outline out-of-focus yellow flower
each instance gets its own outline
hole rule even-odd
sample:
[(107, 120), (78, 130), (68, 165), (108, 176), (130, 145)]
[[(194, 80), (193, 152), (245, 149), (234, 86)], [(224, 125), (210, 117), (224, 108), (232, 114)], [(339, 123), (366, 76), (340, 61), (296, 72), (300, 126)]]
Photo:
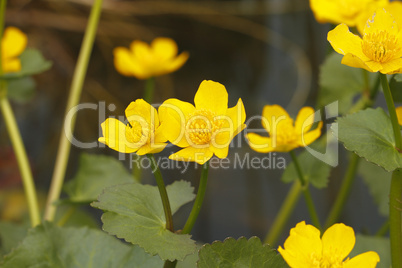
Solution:
[(284, 250), (280, 245), (278, 250), (284, 259), (291, 268), (317, 268), (324, 267), (333, 268), (337, 267), (350, 268), (362, 267), (367, 268), (374, 268), (380, 260), (379, 255), (373, 251), (366, 252), (358, 255), (350, 259), (347, 257), (352, 250), (355, 244), (355, 234), (352, 228), (341, 223), (335, 224), (326, 230), (320, 239), (320, 231), (312, 225), (306, 225), (304, 221), (297, 224), (296, 227), (290, 230), (290, 234), (284, 244)]
[(178, 48), (174, 40), (168, 38), (161, 37), (154, 39), (150, 45), (142, 41), (136, 40), (131, 43), (130, 48), (120, 47), (115, 48), (113, 52), (114, 56), (114, 64), (117, 71), (126, 76), (133, 76), (139, 79), (145, 79), (173, 72), (180, 68), (187, 60), (189, 56), (187, 52), (183, 52), (179, 55), (177, 55)]
[(338, 24), (343, 23), (349, 26), (349, 27), (353, 27), (363, 20), (364, 22), (368, 19), (370, 15), (370, 9), (372, 14), (377, 8), (385, 6), (389, 1), (387, 0), (310, 0), (310, 7), (314, 14), (317, 21), (321, 23), (329, 23)]
[(250, 147), (257, 152), (266, 153), (275, 151), (278, 152), (288, 152), (296, 148), (307, 146), (317, 139), (321, 135), (322, 121), (319, 124), (317, 128), (311, 131), (310, 130), (314, 121), (314, 109), (310, 107), (303, 107), (298, 114), (295, 123), (286, 111), (280, 105), (267, 105), (263, 108), (262, 117), (262, 125), (269, 134), (271, 136), (267, 137), (261, 136), (255, 133), (248, 133), (247, 137)]
[(379, 9), (374, 14), (372, 19), (368, 20), (363, 33), (363, 39), (351, 33), (345, 24), (340, 24), (333, 30), (328, 33), (328, 40), (336, 52), (343, 54), (342, 63), (351, 67), (362, 68), (372, 72), (380, 72), (384, 74), (402, 73), (402, 33), (392, 15), (384, 9)]
[(27, 44), (27, 37), (22, 31), (15, 27), (7, 27), (4, 32), (1, 42), (2, 69), (3, 73), (17, 72), (21, 70), (21, 63), (18, 57), (25, 49)]
[(169, 99), (164, 102), (159, 109), (160, 118), (162, 123), (163, 132), (170, 142), (184, 149), (168, 157), (173, 160), (184, 161), (192, 161), (202, 165), (211, 158), (214, 154), (221, 159), (227, 157), (229, 145), (232, 139), (245, 128), (244, 122), (246, 117), (244, 107), (241, 99), (239, 99), (236, 106), (228, 109), (228, 94), (225, 88), (222, 84), (216, 82), (204, 80), (200, 85), (194, 99), (195, 107), (192, 104), (175, 99)]
[(398, 107), (394, 110), (396, 110), (397, 117), (399, 125), (402, 125), (402, 105), (401, 107)]
[(161, 130), (158, 114), (156, 109), (142, 99), (139, 99), (134, 102), (131, 102), (125, 111), (127, 119), (129, 124), (126, 125), (120, 121), (114, 118), (109, 118), (101, 124), (102, 130), (104, 137), (100, 137), (99, 141), (105, 144), (114, 150), (124, 153), (132, 153), (134, 152), (139, 155), (142, 155), (150, 153), (157, 153), (163, 150), (167, 144), (165, 143), (167, 140)]

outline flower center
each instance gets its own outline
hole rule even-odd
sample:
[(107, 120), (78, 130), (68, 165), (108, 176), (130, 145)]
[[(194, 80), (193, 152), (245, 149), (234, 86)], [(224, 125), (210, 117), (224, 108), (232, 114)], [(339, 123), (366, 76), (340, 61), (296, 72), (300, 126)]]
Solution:
[(321, 257), (317, 256), (316, 256), (315, 252), (313, 252), (310, 257), (311, 259), (312, 267), (317, 268), (341, 268), (343, 267), (343, 263), (341, 259), (338, 255), (324, 256)]
[(134, 143), (140, 145), (146, 144), (150, 136), (150, 128), (149, 128), (147, 123), (145, 122), (131, 121), (129, 126), (128, 124), (125, 131), (127, 140), (131, 143)]
[(277, 145), (273, 144), (273, 146), (275, 146), (287, 144), (291, 144), (297, 141), (298, 136), (296, 133), (292, 124), (284, 123), (279, 126), (279, 132), (278, 130), (274, 131), (277, 133), (273, 133), (272, 137), (274, 142), (276, 138), (276, 141)]
[(192, 145), (202, 145), (209, 144), (214, 137), (214, 132), (219, 129), (223, 126), (223, 121), (218, 118), (215, 113), (209, 110), (201, 109), (196, 111), (187, 118), (189, 118), (187, 122), (186, 129), (186, 133), (188, 142), (192, 142)]
[(394, 59), (401, 49), (398, 45), (398, 38), (394, 35), (386, 31), (382, 30), (372, 33), (368, 33), (363, 36), (362, 47), (363, 53), (373, 61), (383, 63), (388, 61)]

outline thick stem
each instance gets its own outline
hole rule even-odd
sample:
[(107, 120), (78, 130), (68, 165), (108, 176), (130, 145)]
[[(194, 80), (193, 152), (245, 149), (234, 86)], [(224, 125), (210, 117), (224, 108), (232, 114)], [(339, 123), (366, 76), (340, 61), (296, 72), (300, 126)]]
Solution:
[(163, 179), (162, 175), (155, 159), (153, 155), (154, 154), (146, 154), (149, 159), (151, 163), (152, 172), (154, 175), (160, 194), (162, 202), (166, 220), (166, 229), (170, 230), (172, 232), (174, 231), (173, 224), (171, 209), (169, 200), (165, 185)]
[[(20, 133), (18, 129), (17, 123), (8, 100), (5, 96), (0, 97), (0, 108), (4, 118), (5, 122), (10, 138), (17, 160), (23, 183), (26, 198), (27, 198), (31, 224), (33, 228), (41, 222), (39, 209), (36, 191), (33, 178), (31, 171), (29, 162), (23, 143)], [(4, 86), (4, 82), (1, 82), (2, 87)]]
[(338, 221), (341, 213), (345, 205), (347, 199), (351, 190), (356, 174), (359, 161), (360, 157), (353, 153), (350, 158), (349, 165), (344, 178), (340, 189), (334, 204), (333, 205), (326, 221), (325, 225), (325, 229), (331, 226)]
[(208, 162), (204, 163), (202, 167), (202, 171), (199, 185), (197, 195), (188, 219), (181, 233), (185, 234), (189, 234), (191, 231), (199, 214), (204, 198), (207, 186), (208, 173), (209, 167), (209, 160)]
[(151, 77), (147, 79), (146, 82), (144, 94), (144, 100), (149, 103), (152, 104), (153, 101), (154, 91), (155, 80), (154, 77)]
[(299, 180), (301, 184), (302, 189), (305, 200), (310, 216), (312, 222), (315, 227), (321, 230), (321, 225), (315, 207), (314, 203), (312, 199), (311, 194), (309, 190), (308, 185), (306, 181), (299, 163), (294, 151), (289, 152), (294, 163), (296, 171), (298, 175)]
[(296, 205), (301, 193), (301, 185), (299, 181), (295, 181), (292, 186), (287, 195), (270, 229), (264, 241), (264, 243), (268, 244), (274, 247), (276, 244), (283, 230), (286, 226), (286, 224)]
[(394, 102), (392, 96), (386, 74), (380, 74), (380, 77), (384, 94), (386, 101), (387, 106), (391, 121), (393, 129), (395, 141), (395, 147), (399, 149), (402, 149), (401, 137), (400, 128), (396, 114)]
[(61, 136), (53, 175), (49, 193), (46, 205), (45, 215), (45, 219), (49, 221), (53, 221), (56, 211), (56, 207), (54, 202), (58, 200), (64, 180), (65, 173), (68, 161), (71, 145), (70, 141), (72, 137), (75, 125), (77, 108), (80, 99), (82, 88), (86, 74), (89, 61), (102, 8), (102, 0), (95, 0), (91, 10), (91, 12), (77, 63), (73, 77), (66, 109), (66, 115), (72, 115), (68, 123), (65, 121), (65, 134), (63, 131)]
[(396, 169), (392, 175), (390, 191), (389, 215), (390, 231), (391, 255), (392, 263), (392, 267), (402, 267), (402, 224), (401, 220), (402, 206), (402, 169)]

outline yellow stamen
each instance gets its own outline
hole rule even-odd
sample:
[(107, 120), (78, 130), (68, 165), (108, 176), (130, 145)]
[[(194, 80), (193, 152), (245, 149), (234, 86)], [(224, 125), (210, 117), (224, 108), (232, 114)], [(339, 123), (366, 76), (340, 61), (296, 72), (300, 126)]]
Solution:
[(131, 120), (130, 125), (127, 125), (126, 130), (126, 137), (129, 142), (138, 144), (139, 146), (145, 144), (148, 140), (150, 136), (150, 130), (147, 123), (143, 124), (137, 121), (132, 121)]
[(389, 61), (393, 59), (398, 55), (399, 55), (400, 47), (398, 47), (398, 40), (396, 36), (386, 31), (382, 30), (372, 33), (366, 34), (363, 36), (362, 47), (363, 53), (372, 60), (376, 62), (383, 63)]
[(191, 142), (196, 145), (202, 145), (209, 144), (213, 137), (213, 133), (219, 129), (223, 127), (223, 121), (221, 120), (211, 111), (202, 109), (196, 111), (187, 118), (189, 118), (186, 127), (186, 134), (188, 138), (188, 142)]

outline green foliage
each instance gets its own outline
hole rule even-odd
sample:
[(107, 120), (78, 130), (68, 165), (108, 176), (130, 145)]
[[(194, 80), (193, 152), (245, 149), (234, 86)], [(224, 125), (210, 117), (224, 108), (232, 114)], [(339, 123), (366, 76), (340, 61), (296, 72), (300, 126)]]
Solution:
[(356, 242), (355, 246), (350, 254), (351, 258), (359, 254), (370, 251), (374, 251), (378, 253), (380, 257), (380, 261), (375, 268), (391, 268), (391, 259), (390, 242), (388, 238), (362, 235), (358, 234), (356, 237)]
[(99, 230), (89, 229), (85, 227), (81, 228), (63, 228), (57, 227), (49, 223), (45, 223), (29, 231), (27, 236), (20, 245), (3, 259), (2, 268), (25, 268), (29, 267), (52, 268), (72, 267), (101, 268), (118, 267), (122, 268), (143, 267), (162, 267), (162, 261), (157, 257), (153, 257), (145, 253), (141, 248), (134, 246), (129, 246)]
[[(344, 145), (347, 150), (352, 151), (361, 157), (363, 157), (368, 161), (376, 164), (382, 167), (387, 171), (391, 171), (402, 166), (402, 156), (395, 148), (395, 142), (391, 122), (388, 116), (381, 108), (373, 109), (369, 108), (353, 114), (342, 117), (337, 119), (338, 129), (339, 129), (338, 138)], [(336, 131), (335, 125), (331, 126)]]
[(14, 79), (23, 77), (30, 76), (41, 73), (49, 69), (52, 65), (52, 63), (44, 58), (41, 52), (39, 50), (28, 48), (20, 55), (21, 65), (21, 70), (18, 72), (6, 73), (0, 78), (7, 79)]
[(128, 172), (121, 162), (114, 158), (109, 156), (98, 155), (94, 155), (83, 153), (80, 157), (79, 169), (74, 178), (65, 184), (64, 189), (69, 197), (68, 201), (76, 203), (89, 203), (97, 199), (97, 198), (104, 188), (115, 185), (120, 184), (134, 182), (133, 178)]
[[(373, 85), (376, 78), (376, 74), (367, 72), (362, 69), (354, 68), (341, 64), (341, 60), (343, 56), (337, 53), (331, 53), (326, 59), (324, 63), (321, 67), (319, 81), (320, 91), (317, 102), (318, 107), (323, 107), (328, 104), (337, 101), (339, 102), (339, 111), (342, 115), (346, 113), (353, 107), (353, 98), (357, 95), (368, 89), (364, 78), (367, 73), (367, 79), (368, 85)], [(362, 73), (366, 72), (366, 74)]]
[(204, 245), (199, 252), (198, 268), (217, 267), (221, 268), (252, 267), (267, 267), (271, 268), (276, 267), (289, 267), (284, 261), (280, 254), (279, 254), (267, 244), (263, 245), (258, 237), (253, 237), (248, 240), (244, 237), (242, 237), (237, 240), (233, 238), (227, 238), (224, 242), (217, 241), (211, 244)]
[(386, 172), (385, 170), (380, 167), (370, 163), (366, 161), (361, 161), (359, 165), (358, 173), (362, 176), (364, 181), (368, 187), (371, 195), (378, 206), (379, 213), (384, 216), (389, 216), (389, 192), (391, 180), (391, 173)]
[(28, 226), (24, 225), (18, 225), (14, 223), (8, 222), (0, 222), (0, 254), (2, 255), (9, 252), (19, 244), (19, 242), (23, 240), (26, 235), (28, 228)]
[(35, 93), (35, 81), (30, 77), (23, 77), (19, 79), (17, 79), (9, 80), (7, 86), (7, 93), (9, 98), (15, 101), (22, 103), (29, 101), (34, 97)]
[(401, 103), (402, 101), (402, 74), (396, 74), (394, 75), (393, 75), (389, 82), (391, 92), (394, 102), (399, 103)]
[[(306, 150), (305, 150), (297, 156), (300, 165), (306, 181), (310, 182), (314, 186), (319, 189), (327, 186), (330, 173), (331, 167), (322, 161), (322, 159), (319, 159)], [(286, 183), (288, 183), (298, 179), (298, 175), (296, 171), (294, 163), (292, 161), (287, 167), (282, 175), (281, 180)], [(327, 141), (326, 137), (324, 137), (311, 144), (310, 148), (318, 152), (322, 152), (325, 148)]]
[[(91, 204), (94, 207), (104, 210), (104, 213), (102, 217), (103, 229), (109, 233), (144, 248), (146, 252), (152, 255), (158, 254), (164, 260), (182, 260), (188, 255), (193, 253), (196, 249), (195, 241), (191, 240), (189, 235), (184, 235), (173, 233), (165, 228), (166, 222), (162, 203), (157, 186), (144, 185), (136, 183), (130, 183), (106, 188), (103, 193), (99, 196), (98, 201)], [(174, 213), (183, 205), (193, 200), (195, 196), (189, 182), (181, 181), (177, 181), (166, 187), (171, 207), (172, 213)]]

